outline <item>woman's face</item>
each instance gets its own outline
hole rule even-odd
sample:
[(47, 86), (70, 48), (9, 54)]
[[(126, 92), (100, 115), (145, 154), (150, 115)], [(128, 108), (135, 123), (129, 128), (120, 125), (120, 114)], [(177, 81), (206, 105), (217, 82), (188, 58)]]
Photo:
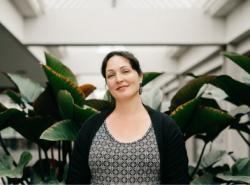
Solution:
[(133, 69), (130, 64), (128, 59), (125, 58), (121, 56), (113, 56), (107, 61), (106, 74), (106, 82), (110, 92), (116, 100), (123, 99), (128, 99), (133, 97), (134, 96), (139, 94), (139, 91), (140, 83), (142, 79), (142, 75), (139, 75), (136, 70)]

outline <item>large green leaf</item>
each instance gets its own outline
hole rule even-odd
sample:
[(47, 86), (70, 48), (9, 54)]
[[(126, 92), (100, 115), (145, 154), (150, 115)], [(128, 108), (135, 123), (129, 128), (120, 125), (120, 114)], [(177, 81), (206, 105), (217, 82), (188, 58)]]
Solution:
[(156, 78), (162, 74), (163, 73), (155, 72), (145, 72), (144, 71), (143, 76), (142, 86), (144, 86), (148, 83)]
[(56, 123), (50, 127), (41, 134), (40, 139), (48, 140), (53, 141), (70, 140), (75, 140), (78, 134), (79, 128), (79, 127), (70, 120), (64, 120)]
[(248, 97), (250, 93), (250, 86), (233, 79), (229, 76), (225, 75), (220, 75), (222, 76), (219, 76), (211, 82), (214, 85), (220, 88), (225, 91), (228, 96), (227, 100), (237, 105), (240, 105), (245, 104), (249, 106), (250, 106), (250, 98)]
[(0, 132), (3, 128), (4, 129), (12, 125), (12, 123), (16, 121), (17, 120), (19, 120), (25, 118), (25, 113), (17, 109), (11, 108), (12, 109), (8, 109), (2, 112), (0, 112)]
[(222, 174), (218, 174), (217, 176), (216, 174), (216, 177), (223, 180), (227, 182), (235, 182), (236, 184), (240, 183), (239, 184), (243, 183), (250, 184), (250, 176), (235, 176)]
[(21, 119), (17, 119), (10, 124), (10, 126), (27, 139), (38, 144), (39, 146), (45, 150), (48, 150), (54, 143), (46, 141), (39, 139), (40, 136), (42, 132), (51, 126), (55, 121), (52, 117), (48, 116), (36, 116), (32, 117), (26, 117)]
[(57, 99), (60, 115), (61, 113), (62, 118), (67, 119), (71, 119), (73, 118), (73, 114), (74, 108), (73, 110), (74, 101), (70, 93), (66, 90), (60, 90), (58, 93)]
[(171, 102), (170, 111), (172, 111), (178, 107), (180, 105), (184, 104), (184, 103), (189, 101), (196, 97), (196, 96), (200, 89), (203, 85), (210, 82), (216, 78), (216, 76), (201, 76), (197, 78), (190, 81), (179, 90), (172, 99)]
[(0, 157), (0, 177), (7, 177), (5, 176), (12, 178), (21, 178), (23, 175), (23, 170), (25, 166), (29, 163), (32, 158), (32, 156), (29, 152), (25, 151), (21, 154), (21, 155), (18, 163), (16, 167), (13, 166), (13, 160), (10, 156), (4, 155)]
[(39, 95), (39, 96), (35, 101), (33, 104), (34, 112), (35, 110), (36, 114), (44, 116), (48, 116), (48, 115), (52, 116), (56, 119), (59, 120), (60, 118), (59, 112), (56, 99), (55, 97), (57, 97), (53, 94), (53, 90), (52, 90), (50, 85), (48, 85), (43, 93)]
[(61, 90), (66, 90), (70, 92), (73, 98), (75, 103), (80, 106), (84, 105), (83, 104), (83, 101), (85, 97), (84, 93), (82, 93), (81, 89), (79, 89), (77, 85), (69, 79), (65, 77), (53, 70), (48, 66), (43, 65), (43, 68), (48, 78), (50, 84), (54, 92), (55, 96), (57, 96), (57, 93)]
[(85, 98), (84, 103), (84, 105), (86, 105), (99, 111), (105, 110), (106, 109), (110, 107), (111, 107), (111, 103), (108, 101), (100, 99), (88, 99), (86, 100)]
[(218, 150), (214, 150), (216, 151), (212, 151), (203, 156), (203, 157), (200, 164), (200, 168), (205, 168), (209, 167), (213, 165), (219, 161), (225, 156), (226, 156), (227, 152), (226, 151)]
[(0, 112), (2, 112), (8, 109), (0, 102)]
[(203, 175), (199, 177), (194, 179), (191, 183), (191, 185), (199, 185), (212, 184), (216, 184), (213, 179), (213, 175), (209, 173), (207, 173), (203, 174)]
[(16, 74), (7, 73), (7, 75), (17, 86), (22, 96), (29, 102), (34, 102), (34, 101), (44, 90), (44, 89), (40, 84), (20, 75)]
[(96, 88), (96, 87), (91, 84), (84, 84), (78, 87), (85, 96), (85, 98), (91, 94)]
[(75, 122), (80, 123), (80, 125), (87, 119), (91, 116), (97, 113), (97, 112), (90, 108), (88, 108), (84, 109), (75, 104), (74, 105), (74, 121), (77, 121)]
[(185, 133), (187, 128), (191, 123), (192, 125), (192, 120), (199, 102), (200, 101), (199, 98), (194, 98), (194, 99), (187, 102), (179, 106), (172, 112), (171, 112), (170, 116), (174, 119), (183, 132)]
[(248, 158), (240, 158), (242, 159), (238, 159), (232, 167), (232, 174), (234, 175), (249, 176), (250, 178), (250, 159)]
[(55, 57), (47, 53), (45, 53), (46, 63), (48, 66), (58, 73), (65, 77), (69, 79), (76, 84), (77, 84), (77, 80), (75, 76), (71, 70), (66, 66), (58, 59)]
[(232, 52), (224, 52), (223, 55), (228, 58), (232, 60), (233, 62), (239, 66), (248, 73), (250, 74), (250, 58), (246, 56), (242, 55)]
[(194, 115), (192, 120), (190, 120), (190, 123), (187, 128), (185, 132), (185, 137), (188, 138), (194, 135), (201, 134), (203, 134), (205, 142), (211, 141), (215, 139), (220, 132), (235, 121), (235, 119), (227, 113), (217, 109), (211, 107), (207, 107), (199, 106), (196, 111)]

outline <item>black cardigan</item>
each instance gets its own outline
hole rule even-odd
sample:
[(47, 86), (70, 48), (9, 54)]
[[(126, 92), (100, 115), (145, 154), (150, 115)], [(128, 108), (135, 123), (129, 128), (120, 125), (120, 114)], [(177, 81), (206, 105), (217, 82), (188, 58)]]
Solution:
[[(184, 141), (183, 136), (179, 128), (171, 118), (165, 114), (154, 110), (147, 106), (145, 106), (149, 114), (155, 133), (160, 155), (160, 184), (188, 184), (188, 161), (187, 154)], [(90, 147), (93, 139), (96, 133), (106, 118), (113, 110), (113, 109), (106, 110), (88, 119), (83, 125), (81, 129), (78, 137), (75, 143), (72, 155), (69, 166), (68, 174), (66, 184), (90, 184), (91, 180), (91, 174), (90, 169), (88, 163), (88, 159)]]

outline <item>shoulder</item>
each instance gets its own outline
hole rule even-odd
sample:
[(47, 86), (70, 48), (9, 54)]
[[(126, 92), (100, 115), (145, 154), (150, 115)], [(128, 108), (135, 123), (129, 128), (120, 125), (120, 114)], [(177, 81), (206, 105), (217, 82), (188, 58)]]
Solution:
[(146, 107), (148, 111), (152, 121), (155, 126), (156, 127), (161, 130), (161, 131), (171, 135), (172, 134), (182, 135), (182, 133), (179, 126), (177, 124), (174, 119), (169, 116), (168, 114), (164, 113), (161, 112), (153, 109), (149, 107)]

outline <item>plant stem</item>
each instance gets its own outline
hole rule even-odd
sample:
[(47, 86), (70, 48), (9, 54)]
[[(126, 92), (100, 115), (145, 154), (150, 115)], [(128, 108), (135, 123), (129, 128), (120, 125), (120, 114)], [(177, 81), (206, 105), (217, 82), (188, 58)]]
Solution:
[(207, 145), (207, 142), (205, 142), (203, 147), (202, 150), (201, 154), (200, 155), (199, 159), (195, 168), (191, 175), (191, 180), (196, 173), (197, 173), (201, 160), (204, 153), (205, 149)]
[(238, 133), (246, 143), (250, 148), (250, 143), (243, 135), (238, 129), (237, 131)]
[(6, 183), (3, 177), (1, 177), (1, 182), (2, 180), (3, 185), (6, 185)]

